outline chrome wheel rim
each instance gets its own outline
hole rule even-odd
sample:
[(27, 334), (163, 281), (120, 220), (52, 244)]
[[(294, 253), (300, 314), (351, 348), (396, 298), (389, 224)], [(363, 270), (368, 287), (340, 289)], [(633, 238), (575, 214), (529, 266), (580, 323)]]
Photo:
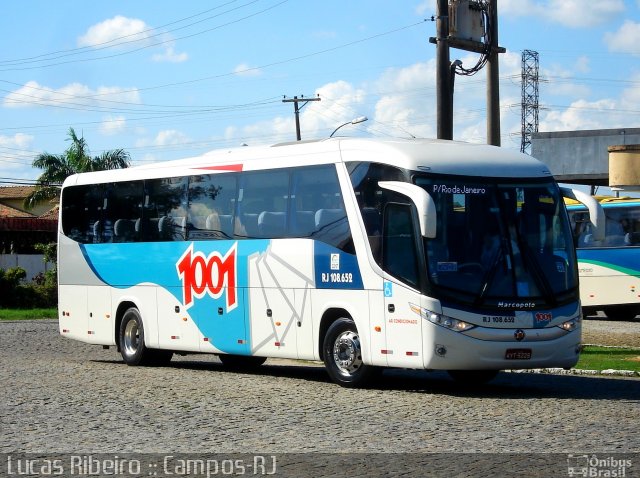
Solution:
[(336, 338), (333, 348), (333, 360), (341, 374), (347, 376), (351, 375), (361, 368), (362, 364), (362, 358), (360, 342), (358, 334), (352, 331), (345, 331)]
[(138, 349), (140, 336), (139, 335), (139, 329), (138, 324), (136, 320), (129, 320), (125, 328), (123, 336), (124, 347), (125, 355), (130, 356), (135, 355)]

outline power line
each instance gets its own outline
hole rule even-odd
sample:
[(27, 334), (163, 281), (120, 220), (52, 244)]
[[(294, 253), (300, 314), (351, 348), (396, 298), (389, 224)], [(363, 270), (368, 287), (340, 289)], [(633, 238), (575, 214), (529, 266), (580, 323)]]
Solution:
[[(78, 54), (88, 50), (95, 50), (99, 48), (119, 41), (128, 38), (159, 30), (175, 24), (180, 23), (205, 14), (236, 2), (237, 0), (232, 0), (224, 4), (172, 22), (156, 27), (125, 35), (103, 42), (87, 46), (70, 49), (60, 50), (29, 57), (10, 60), (0, 60), (0, 65), (5, 64), (12, 64), (28, 63), (38, 59), (55, 55), (62, 55), (38, 61), (44, 61), (53, 60), (74, 54)], [(233, 10), (230, 10), (221, 14), (210, 17), (179, 28), (180, 29), (186, 28), (193, 25), (219, 16)], [(153, 36), (157, 36), (163, 34), (170, 33), (179, 29), (165, 31)], [(148, 39), (150, 37), (146, 37), (134, 41), (140, 41)], [(255, 0), (247, 4), (243, 5), (241, 8), (259, 0)], [(112, 47), (121, 45), (121, 43), (110, 46)]]
[(181, 37), (168, 39), (156, 42), (152, 44), (143, 46), (119, 53), (97, 57), (72, 60), (27, 67), (13, 68), (1, 68), (0, 72), (13, 71), (19, 71), (46, 68), (48, 67), (64, 65), (66, 64), (100, 60), (113, 58), (130, 54), (138, 51), (169, 43), (173, 43), (178, 40), (181, 40), (204, 34), (248, 19), (264, 13), (278, 7), (283, 4), (288, 2), (288, 0), (283, 0), (278, 3), (260, 11), (246, 16), (217, 26), (212, 28)]

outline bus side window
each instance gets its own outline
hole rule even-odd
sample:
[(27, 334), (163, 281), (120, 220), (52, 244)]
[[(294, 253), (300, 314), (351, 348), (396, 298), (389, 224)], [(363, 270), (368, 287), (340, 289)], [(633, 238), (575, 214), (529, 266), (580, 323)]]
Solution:
[(145, 196), (143, 218), (142, 234), (145, 241), (180, 241), (185, 240), (186, 231), (187, 199), (187, 177), (179, 178), (164, 178), (145, 181)]
[(90, 186), (72, 186), (64, 189), (62, 199), (62, 206), (63, 210), (62, 219), (62, 229), (64, 234), (68, 237), (80, 243), (92, 243), (101, 241), (102, 210), (104, 201), (103, 194), (103, 187), (99, 185), (94, 185)]
[(208, 240), (215, 239), (231, 239), (233, 235), (234, 209), (237, 190), (237, 174), (209, 174), (189, 177), (187, 233), (190, 239)]
[(103, 221), (100, 225), (102, 230), (102, 242), (136, 242), (140, 240), (136, 230), (136, 223), (140, 220), (142, 211), (143, 185), (142, 181), (111, 183), (106, 186), (106, 197)]
[(353, 242), (339, 182), (334, 165), (324, 165), (293, 170), (292, 177), (291, 210), (289, 222), (290, 226), (289, 237), (308, 237), (328, 244), (349, 253), (354, 253)]
[(242, 173), (240, 177), (240, 187), (238, 197), (238, 208), (235, 235), (241, 238), (279, 238), (286, 237), (286, 229), (287, 209), (289, 201), (289, 170), (274, 170), (276, 171)]

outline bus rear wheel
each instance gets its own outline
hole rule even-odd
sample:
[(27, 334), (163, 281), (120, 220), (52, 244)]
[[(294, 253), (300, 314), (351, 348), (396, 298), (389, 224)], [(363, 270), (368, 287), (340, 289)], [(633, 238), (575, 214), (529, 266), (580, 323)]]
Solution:
[(447, 372), (452, 379), (459, 383), (469, 385), (482, 385), (494, 379), (500, 371), (498, 370), (448, 370)]
[(331, 379), (336, 383), (345, 387), (355, 387), (365, 385), (373, 376), (375, 368), (363, 363), (360, 337), (353, 321), (348, 318), (340, 318), (331, 324), (325, 336), (323, 344), (323, 356), (326, 369)]
[(163, 365), (167, 363), (171, 360), (173, 354), (171, 351), (150, 349), (145, 346), (144, 339), (144, 331), (142, 318), (137, 308), (131, 307), (125, 311), (120, 325), (119, 334), (119, 346), (121, 354), (125, 363), (132, 366), (155, 365)]

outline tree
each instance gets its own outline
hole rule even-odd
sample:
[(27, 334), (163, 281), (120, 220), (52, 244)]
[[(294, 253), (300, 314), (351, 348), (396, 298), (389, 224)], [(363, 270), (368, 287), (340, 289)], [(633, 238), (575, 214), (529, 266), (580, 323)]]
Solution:
[(32, 166), (44, 170), (38, 178), (34, 190), (24, 201), (24, 206), (28, 209), (33, 208), (36, 204), (50, 200), (59, 196), (61, 185), (68, 176), (78, 173), (113, 169), (126, 168), (130, 166), (130, 154), (122, 149), (104, 151), (100, 156), (92, 157), (84, 137), (78, 138), (73, 128), (69, 128), (68, 136), (71, 144), (63, 154), (53, 155), (45, 152), (38, 155), (34, 160)]

